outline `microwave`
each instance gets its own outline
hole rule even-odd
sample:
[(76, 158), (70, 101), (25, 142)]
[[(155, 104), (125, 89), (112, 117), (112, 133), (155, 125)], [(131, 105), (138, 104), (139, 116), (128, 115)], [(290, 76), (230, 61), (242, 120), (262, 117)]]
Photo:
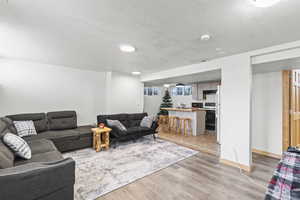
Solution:
[(198, 103), (194, 102), (193, 104), (192, 102), (192, 108), (203, 108), (204, 104), (203, 106), (203, 103)]

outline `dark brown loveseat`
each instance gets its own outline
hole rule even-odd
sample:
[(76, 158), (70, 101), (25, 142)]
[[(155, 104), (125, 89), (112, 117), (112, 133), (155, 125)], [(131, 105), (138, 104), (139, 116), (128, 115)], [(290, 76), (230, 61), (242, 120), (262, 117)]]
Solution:
[[(49, 200), (56, 199), (73, 200), (73, 188), (75, 180), (75, 162), (70, 158), (64, 159), (61, 152), (64, 152), (92, 146), (92, 139), (91, 126), (77, 126), (77, 117), (75, 111), (63, 111), (56, 112), (28, 114), (10, 115), (0, 119), (0, 200)], [(12, 121), (23, 121), (26, 120), (33, 120), (38, 134), (33, 136), (23, 137), (28, 143), (31, 148), (32, 156), (31, 160), (26, 160), (15, 157), (14, 155), (2, 141), (2, 137), (8, 132), (16, 133), (15, 127), (13, 126)]]

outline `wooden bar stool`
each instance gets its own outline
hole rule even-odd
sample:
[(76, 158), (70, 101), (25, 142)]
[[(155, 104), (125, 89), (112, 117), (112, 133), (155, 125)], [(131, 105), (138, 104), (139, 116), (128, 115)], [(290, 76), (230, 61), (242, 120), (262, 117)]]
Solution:
[(179, 117), (175, 116), (169, 116), (169, 131), (172, 132), (176, 133), (178, 128), (178, 121)]
[(168, 115), (161, 115), (160, 114), (158, 123), (159, 125), (159, 131), (161, 131), (161, 130), (165, 132), (167, 129), (168, 131), (169, 123)]
[(184, 135), (187, 136), (189, 135), (189, 132), (191, 136), (193, 132), (192, 131), (192, 120), (189, 118), (184, 118), (182, 119), (183, 121), (183, 125)]
[(179, 118), (178, 121), (178, 128), (177, 132), (180, 134), (184, 133), (185, 129), (184, 131), (185, 124), (185, 120), (184, 122), (185, 118)]

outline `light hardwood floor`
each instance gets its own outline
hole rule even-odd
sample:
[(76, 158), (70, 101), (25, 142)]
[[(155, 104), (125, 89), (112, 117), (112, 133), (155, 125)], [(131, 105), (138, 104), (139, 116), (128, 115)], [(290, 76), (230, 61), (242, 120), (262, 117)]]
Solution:
[(220, 146), (217, 142), (216, 134), (207, 132), (206, 134), (195, 136), (185, 136), (180, 134), (176, 134), (168, 132), (164, 132), (160, 131), (158, 135), (159, 135), (160, 138), (173, 142), (180, 145), (185, 146), (192, 149), (208, 153), (215, 155), (219, 155), (220, 147)]
[(155, 173), (138, 180), (128, 185), (118, 189), (99, 198), (96, 200), (208, 200), (254, 200), (263, 199), (267, 185), (279, 160), (266, 157), (255, 154), (253, 156), (254, 166), (254, 170), (249, 176), (240, 174), (239, 169), (220, 164), (217, 156), (203, 152), (199, 152), (198, 154), (177, 163), (167, 168), (161, 170)]

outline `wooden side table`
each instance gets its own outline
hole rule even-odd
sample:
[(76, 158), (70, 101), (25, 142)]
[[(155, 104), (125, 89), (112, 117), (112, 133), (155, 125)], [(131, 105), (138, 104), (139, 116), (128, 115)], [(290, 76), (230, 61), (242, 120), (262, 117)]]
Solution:
[(111, 129), (106, 127), (102, 128), (93, 128), (91, 129), (93, 133), (93, 148), (98, 152), (103, 148), (108, 149), (109, 147), (109, 141), (110, 133)]

